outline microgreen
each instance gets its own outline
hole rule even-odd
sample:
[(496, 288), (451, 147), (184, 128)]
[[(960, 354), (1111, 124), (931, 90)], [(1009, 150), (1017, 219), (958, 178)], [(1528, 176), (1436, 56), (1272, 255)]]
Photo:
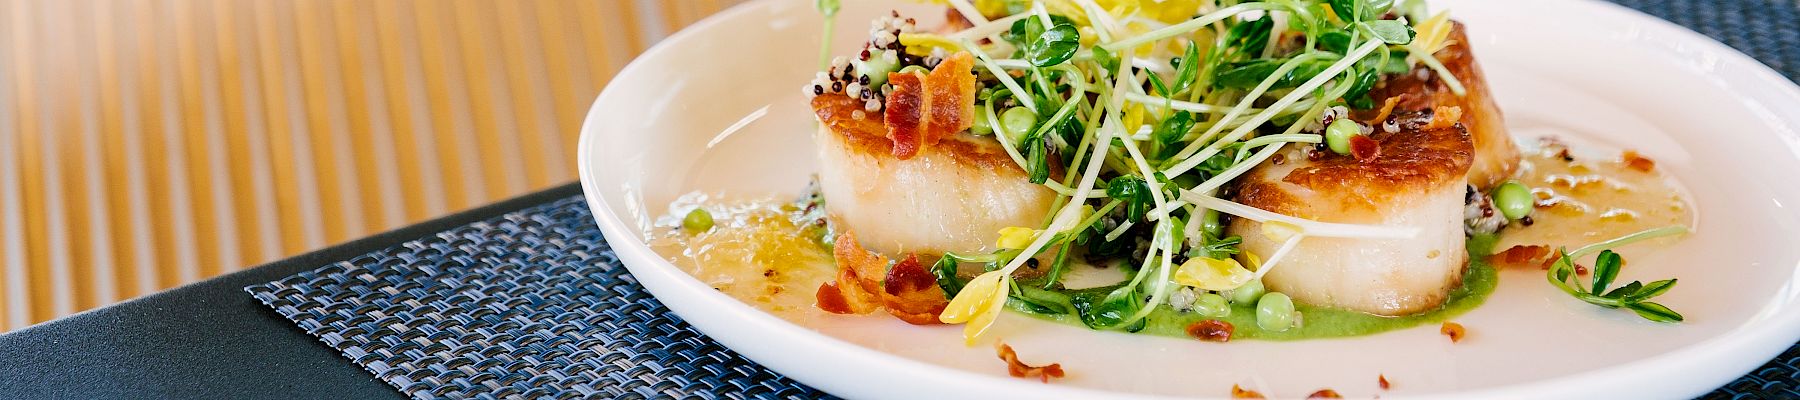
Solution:
[(1372, 36), (1391, 45), (1403, 45), (1411, 43), (1415, 33), (1412, 27), (1401, 21), (1393, 20), (1378, 20), (1358, 23), (1357, 25)]
[(1028, 43), (1025, 49), (1027, 56), (1033, 65), (1039, 67), (1049, 67), (1063, 63), (1072, 58), (1079, 47), (1080, 34), (1075, 27), (1069, 24), (1058, 24), (1040, 34)]
[[(1608, 248), (1657, 237), (1682, 234), (1686, 231), (1685, 227), (1675, 226), (1644, 231), (1592, 245), (1570, 252), (1563, 248), (1557, 249), (1556, 258), (1546, 274), (1547, 279), (1555, 286), (1574, 297), (1590, 304), (1608, 308), (1625, 308), (1648, 320), (1669, 323), (1683, 322), (1684, 316), (1665, 306), (1648, 300), (1667, 292), (1677, 283), (1676, 279), (1659, 280), (1646, 284), (1639, 281), (1633, 281), (1617, 288), (1608, 289), (1617, 278), (1624, 261), (1620, 255)], [(1582, 255), (1595, 250), (1600, 251), (1595, 259), (1590, 284), (1584, 285), (1576, 272), (1575, 260)]]
[(829, 68), (831, 57), (830, 49), (834, 31), (836, 16), (841, 7), (840, 0), (815, 0), (815, 9), (819, 11), (824, 17), (824, 25), (821, 43), (819, 69), (822, 70)]
[[(1169, 13), (1142, 8), (1127, 16), (1085, 0), (1068, 4), (1008, 0), (982, 10), (1010, 15), (958, 32), (909, 35), (941, 37), (947, 46), (974, 54), (980, 91), (977, 113), (992, 127), (1008, 128), (999, 145), (1032, 183), (1042, 184), (1057, 195), (1038, 225), (1007, 228), (1034, 232), (1029, 241), (1014, 240), (990, 254), (947, 254), (931, 269), (941, 287), (960, 308), (943, 321), (969, 321), (964, 335), (981, 335), (997, 304), (1025, 313), (1078, 315), (1083, 323), (1097, 329), (1135, 329), (1178, 288), (1171, 277), (1191, 257), (1225, 260), (1239, 253), (1243, 238), (1226, 236), (1218, 215), (1291, 223), (1318, 237), (1403, 238), (1417, 232), (1391, 228), (1317, 222), (1263, 211), (1212, 196), (1229, 196), (1232, 181), (1287, 147), (1321, 142), (1319, 135), (1300, 131), (1335, 104), (1369, 105), (1368, 93), (1384, 74), (1411, 71), (1408, 56), (1434, 41), (1443, 24), (1415, 30), (1409, 19), (1388, 19), (1393, 0), (1285, 0), (1224, 2), (1184, 21), (1166, 20), (1146, 32), (1138, 22)], [(1129, 281), (1110, 286), (1070, 291), (1061, 285), (1072, 259), (1111, 265), (1128, 273)], [(1608, 288), (1618, 299), (1647, 298), (1673, 284), (1651, 283)], [(1014, 282), (1012, 277), (1028, 260), (1052, 261), (1032, 265), (1044, 274)], [(983, 263), (986, 273), (978, 277), (957, 276), (961, 263)], [(1035, 115), (1028, 130), (1006, 125), (1007, 116)], [(1655, 307), (1640, 301), (1638, 307), (1655, 314)], [(1581, 290), (1599, 293), (1591, 284)]]
[(1186, 91), (1189, 87), (1193, 85), (1198, 74), (1201, 63), (1197, 45), (1193, 42), (1189, 42), (1177, 66), (1175, 83), (1171, 90), (1174, 93), (1181, 93)]

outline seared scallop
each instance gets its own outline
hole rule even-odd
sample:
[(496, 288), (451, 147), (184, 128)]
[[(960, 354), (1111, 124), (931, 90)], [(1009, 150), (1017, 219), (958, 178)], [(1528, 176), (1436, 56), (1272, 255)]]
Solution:
[(857, 232), (862, 243), (870, 249), (893, 256), (909, 252), (983, 252), (992, 250), (1000, 229), (1011, 226), (1039, 226), (1055, 198), (1055, 192), (1031, 181), (994, 138), (963, 133), (948, 136), (904, 159), (893, 154), (892, 141), (882, 136), (882, 121), (870, 118), (846, 120), (839, 116), (855, 112), (863, 103), (843, 96), (823, 95), (814, 99), (814, 109), (825, 122), (814, 138), (821, 164), (820, 187), (833, 221)]
[[(1291, 148), (1240, 178), (1236, 201), (1253, 207), (1315, 221), (1415, 228), (1420, 234), (1410, 239), (1366, 239), (1306, 237), (1263, 277), (1267, 287), (1305, 303), (1391, 316), (1411, 314), (1439, 307), (1460, 281), (1467, 258), (1462, 223), (1465, 181), (1474, 157), (1470, 137), (1460, 125), (1447, 121), (1432, 123), (1429, 111), (1395, 117), (1401, 129), (1390, 133), (1378, 129), (1369, 136), (1378, 146), (1378, 155), (1362, 159), (1328, 153), (1310, 160), (1305, 149)], [(1241, 249), (1266, 259), (1276, 252), (1285, 239), (1265, 234), (1260, 223), (1239, 217), (1230, 224), (1230, 233), (1244, 237)]]
[(1383, 104), (1387, 98), (1397, 98), (1395, 110), (1418, 110), (1441, 106), (1459, 107), (1462, 113), (1459, 121), (1468, 131), (1474, 151), (1467, 182), (1479, 188), (1491, 188), (1513, 175), (1520, 158), (1519, 150), (1505, 127), (1504, 119), (1481, 69), (1477, 63), (1463, 24), (1451, 21), (1452, 27), (1447, 39), (1448, 45), (1433, 54), (1466, 90), (1458, 96), (1446, 81), (1430, 68), (1422, 64), (1407, 73), (1386, 76), (1369, 94), (1376, 104)]

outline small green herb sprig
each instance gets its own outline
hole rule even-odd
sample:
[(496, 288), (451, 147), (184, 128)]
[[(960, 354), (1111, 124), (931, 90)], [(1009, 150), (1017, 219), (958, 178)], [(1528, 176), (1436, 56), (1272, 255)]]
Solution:
[[(1684, 316), (1665, 306), (1648, 300), (1669, 291), (1677, 283), (1676, 279), (1660, 280), (1645, 284), (1637, 280), (1616, 288), (1610, 288), (1623, 264), (1623, 258), (1608, 248), (1658, 237), (1683, 234), (1687, 229), (1682, 226), (1672, 226), (1639, 232), (1616, 239), (1587, 246), (1572, 252), (1559, 248), (1557, 259), (1547, 273), (1547, 279), (1555, 286), (1574, 297), (1590, 304), (1608, 308), (1626, 308), (1651, 321), (1670, 323), (1683, 322)], [(1598, 250), (1590, 284), (1583, 284), (1575, 272), (1574, 259)]]

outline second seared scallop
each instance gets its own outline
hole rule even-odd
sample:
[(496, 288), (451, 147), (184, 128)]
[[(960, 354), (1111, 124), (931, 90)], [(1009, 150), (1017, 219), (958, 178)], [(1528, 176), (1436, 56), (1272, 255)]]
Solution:
[[(1237, 201), (1256, 208), (1315, 221), (1418, 229), (1419, 234), (1410, 239), (1364, 239), (1304, 237), (1263, 279), (1270, 290), (1285, 293), (1300, 302), (1390, 316), (1405, 315), (1435, 308), (1446, 300), (1450, 291), (1459, 285), (1467, 258), (1461, 221), (1468, 174), (1473, 157), (1471, 141), (1463, 126), (1434, 118), (1428, 110), (1394, 117), (1401, 130), (1391, 133), (1376, 129), (1369, 137), (1377, 154), (1361, 158), (1308, 149), (1290, 149), (1239, 179)], [(1240, 218), (1231, 222), (1230, 233), (1243, 237), (1242, 250), (1263, 257), (1271, 257), (1287, 240), (1265, 231), (1262, 223)], [(1454, 108), (1443, 108), (1438, 112), (1452, 115)]]

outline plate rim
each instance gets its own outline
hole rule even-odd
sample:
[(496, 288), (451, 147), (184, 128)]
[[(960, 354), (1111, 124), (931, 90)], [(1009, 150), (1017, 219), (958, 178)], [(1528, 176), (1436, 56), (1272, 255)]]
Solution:
[[(1025, 396), (1047, 398), (1085, 398), (1096, 397), (1151, 399), (1179, 397), (1048, 385), (957, 370), (863, 347), (789, 322), (708, 287), (650, 249), (627, 220), (611, 212), (594, 174), (599, 137), (595, 127), (609, 99), (620, 95), (603, 89), (585, 115), (577, 145), (577, 166), (584, 198), (604, 236), (630, 239), (608, 242), (622, 264), (658, 301), (713, 340), (752, 361), (799, 382), (832, 394), (854, 394), (860, 397), (897, 398), (927, 395), (966, 398), (989, 396)], [(1435, 393), (1426, 396), (1477, 399), (1543, 398), (1547, 393), (1561, 399), (1620, 395), (1619, 388), (1632, 387), (1639, 393), (1702, 395), (1751, 372), (1800, 341), (1800, 265), (1795, 266), (1796, 275), (1767, 303), (1770, 308), (1725, 333), (1665, 353), (1605, 368), (1540, 380), (1483, 388)], [(1800, 105), (1800, 85), (1747, 54), (1684, 26), (1614, 3), (1597, 0), (1566, 1), (1566, 5), (1612, 14), (1655, 31), (1679, 37), (1681, 43), (1698, 43), (1705, 51), (1752, 74), (1743, 81), (1765, 84), (1775, 102)], [(743, 3), (702, 19), (648, 48), (614, 76), (627, 76), (650, 65), (641, 61), (666, 52), (713, 26), (785, 0), (756, 0)], [(741, 335), (718, 335), (727, 329), (757, 331), (759, 335), (785, 337), (789, 340), (750, 343)], [(1790, 144), (1800, 144), (1793, 130), (1772, 133), (1786, 138)], [(1800, 159), (1800, 148), (1790, 147), (1788, 151)], [(1706, 382), (1704, 388), (1679, 382)], [(882, 379), (843, 379), (879, 375)], [(823, 355), (827, 357), (797, 357), (793, 354)], [(704, 314), (716, 318), (687, 318)], [(1397, 394), (1389, 398), (1414, 397)]]

